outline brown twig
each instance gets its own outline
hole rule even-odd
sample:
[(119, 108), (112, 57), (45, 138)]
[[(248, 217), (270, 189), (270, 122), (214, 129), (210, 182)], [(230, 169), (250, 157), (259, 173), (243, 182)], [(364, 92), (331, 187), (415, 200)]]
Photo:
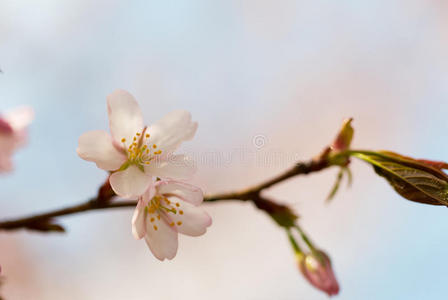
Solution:
[[(261, 196), (262, 191), (293, 177), (319, 171), (329, 167), (328, 158), (329, 149), (326, 149), (323, 153), (316, 158), (306, 162), (300, 162), (295, 165), (281, 174), (256, 186), (241, 191), (212, 195), (206, 196), (203, 201), (210, 202), (214, 202), (226, 200), (252, 201), (256, 207), (266, 212), (281, 225), (277, 219), (276, 214), (286, 212), (293, 216), (295, 216), (288, 207), (284, 205), (278, 204)], [(113, 194), (105, 194), (105, 185), (100, 188), (98, 196), (87, 201), (87, 202), (61, 209), (56, 210), (49, 212), (0, 222), (0, 230), (8, 231), (22, 229), (26, 229), (44, 232), (56, 231), (61, 232), (65, 231), (61, 225), (54, 223), (53, 218), (80, 213), (89, 211), (106, 209), (130, 207), (136, 207), (137, 201), (112, 201)]]

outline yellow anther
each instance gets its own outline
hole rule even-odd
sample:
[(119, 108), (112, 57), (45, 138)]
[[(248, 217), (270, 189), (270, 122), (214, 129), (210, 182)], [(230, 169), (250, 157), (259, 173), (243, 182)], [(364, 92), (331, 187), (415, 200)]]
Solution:
[(158, 228), (156, 225), (155, 225), (153, 226), (154, 230), (156, 230), (157, 232)]
[(176, 223), (172, 222), (171, 221), (170, 226), (174, 226), (175, 224)]
[(144, 145), (143, 148), (144, 151), (147, 147), (147, 145)]
[(142, 135), (138, 132), (135, 134), (138, 136)]
[(155, 220), (152, 216), (150, 220), (151, 222), (155, 222), (153, 221)]
[(175, 204), (177, 208), (178, 207), (181, 205), (178, 203)]
[(156, 144), (152, 144), (154, 145), (152, 146), (154, 149), (158, 147), (157, 146)]
[(148, 138), (150, 137), (150, 134), (148, 133), (146, 133), (145, 137)]
[(127, 139), (123, 138), (121, 140), (122, 143), (126, 142), (126, 140)]
[(157, 219), (160, 220), (161, 216), (160, 218), (160, 215), (157, 215)]
[(183, 222), (179, 221), (177, 223), (178, 226), (182, 225), (182, 223)]
[(179, 210), (179, 214), (182, 215), (183, 215), (183, 211), (181, 210)]
[(137, 139), (138, 138), (134, 137), (133, 140), (136, 141)]
[(148, 212), (150, 213), (154, 213), (157, 208), (153, 205), (152, 205), (148, 208)]
[(156, 155), (158, 155), (162, 153), (162, 152), (163, 151), (159, 150), (153, 153)]

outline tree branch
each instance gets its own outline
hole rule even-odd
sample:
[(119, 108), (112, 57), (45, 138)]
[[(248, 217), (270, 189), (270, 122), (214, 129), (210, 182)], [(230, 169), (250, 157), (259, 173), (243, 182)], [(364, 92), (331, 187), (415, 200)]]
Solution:
[[(279, 223), (276, 217), (276, 213), (282, 213), (286, 212), (294, 216), (291, 210), (286, 206), (267, 199), (261, 196), (262, 191), (291, 178), (300, 175), (305, 175), (314, 172), (320, 171), (330, 166), (328, 159), (329, 147), (321, 155), (307, 162), (299, 162), (292, 167), (281, 174), (271, 179), (245, 190), (221, 194), (209, 195), (204, 198), (204, 202), (213, 202), (229, 200), (252, 201), (258, 209), (263, 210), (276, 220), (280, 225), (285, 226)], [(117, 201), (112, 201), (114, 195), (107, 191), (106, 185), (103, 185), (100, 189), (97, 197), (91, 199), (84, 203), (60, 209), (45, 213), (0, 222), (0, 230), (10, 231), (21, 229), (26, 229), (44, 232), (55, 231), (62, 232), (66, 231), (61, 225), (54, 223), (54, 218), (69, 215), (81, 213), (89, 211), (115, 208), (134, 207), (137, 205), (137, 201), (127, 201), (123, 200)]]

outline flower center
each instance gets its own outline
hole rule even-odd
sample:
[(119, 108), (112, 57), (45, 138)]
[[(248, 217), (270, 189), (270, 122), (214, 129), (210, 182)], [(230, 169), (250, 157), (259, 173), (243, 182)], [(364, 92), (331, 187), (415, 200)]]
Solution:
[(131, 143), (127, 147), (126, 142), (126, 138), (122, 138), (121, 141), (126, 152), (128, 157), (128, 161), (127, 164), (145, 165), (149, 165), (152, 160), (158, 155), (162, 154), (162, 150), (157, 150), (157, 145), (149, 143), (150, 134), (146, 132), (147, 128), (146, 126), (141, 132), (137, 132), (133, 138)]
[[(150, 222), (154, 223), (153, 227), (156, 231), (158, 230), (157, 223), (156, 219), (159, 220), (161, 219), (160, 214), (161, 212), (168, 213), (183, 215), (184, 213), (179, 202), (174, 202), (170, 201), (167, 197), (160, 195), (155, 195), (147, 205), (146, 209), (149, 214), (153, 214), (157, 212), (157, 217), (149, 216)], [(176, 222), (172, 221), (169, 225), (172, 227), (177, 226), (181, 226), (183, 222), (179, 221)]]

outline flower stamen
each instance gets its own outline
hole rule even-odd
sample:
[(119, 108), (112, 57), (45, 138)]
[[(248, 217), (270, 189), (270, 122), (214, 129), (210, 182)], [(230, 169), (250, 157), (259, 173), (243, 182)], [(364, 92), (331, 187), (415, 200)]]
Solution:
[[(153, 159), (154, 160), (156, 155), (162, 154), (162, 150), (158, 150), (152, 153), (152, 149), (157, 149), (158, 146), (155, 144), (150, 144), (148, 140), (150, 138), (150, 134), (146, 133), (147, 127), (145, 127), (141, 132), (137, 132), (132, 139), (132, 143), (127, 147), (128, 165), (134, 164), (138, 166), (139, 165), (149, 165)], [(124, 145), (127, 138), (122, 138), (121, 140)], [(124, 148), (126, 149), (126, 145)]]

